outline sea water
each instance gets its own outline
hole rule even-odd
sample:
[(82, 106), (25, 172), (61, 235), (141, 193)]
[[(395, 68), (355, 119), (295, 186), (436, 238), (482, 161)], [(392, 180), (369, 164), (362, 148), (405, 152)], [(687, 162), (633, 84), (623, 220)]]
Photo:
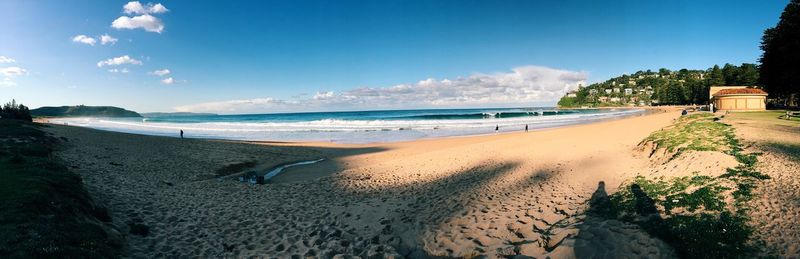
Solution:
[(485, 134), (494, 133), (497, 126), (500, 132), (522, 131), (527, 124), (530, 130), (593, 122), (602, 120), (642, 114), (645, 110), (639, 109), (559, 109), (551, 107), (533, 107), (529, 108), (456, 109), (398, 110), (338, 112), (287, 113), (273, 114), (165, 116), (137, 118), (63, 118), (50, 120), (52, 122), (121, 132), (167, 136), (179, 136), (179, 131), (183, 130), (187, 138), (206, 138), (267, 141), (326, 141), (345, 143), (363, 143), (404, 141), (425, 138)]

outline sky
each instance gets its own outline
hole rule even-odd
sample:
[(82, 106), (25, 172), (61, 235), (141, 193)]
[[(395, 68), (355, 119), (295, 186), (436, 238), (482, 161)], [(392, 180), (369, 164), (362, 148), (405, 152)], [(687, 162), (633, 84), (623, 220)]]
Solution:
[(738, 1), (334, 1), (121, 1), (1, 0), (0, 5), (0, 102), (15, 99), (30, 107), (72, 105), (113, 105), (141, 112), (213, 112), (221, 114), (390, 109), (549, 106), (577, 86), (640, 70), (667, 68), (705, 69), (716, 64), (757, 63), (762, 30), (774, 26), (788, 0)]

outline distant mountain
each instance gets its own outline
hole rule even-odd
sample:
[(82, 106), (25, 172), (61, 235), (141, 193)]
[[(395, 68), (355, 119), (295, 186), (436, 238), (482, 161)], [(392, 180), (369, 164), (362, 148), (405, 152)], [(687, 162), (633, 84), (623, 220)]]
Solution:
[(153, 112), (151, 113), (142, 113), (140, 114), (144, 117), (176, 117), (195, 116), (215, 116), (218, 114), (210, 113), (203, 113), (181, 112)]
[(31, 110), (30, 112), (32, 116), (57, 117), (143, 117), (136, 112), (117, 107), (109, 106), (89, 106), (79, 105), (77, 106), (44, 107)]

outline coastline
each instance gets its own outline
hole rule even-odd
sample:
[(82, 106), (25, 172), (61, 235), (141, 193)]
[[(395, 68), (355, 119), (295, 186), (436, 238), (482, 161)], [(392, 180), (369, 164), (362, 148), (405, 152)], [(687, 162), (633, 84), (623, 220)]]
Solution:
[[(37, 118), (36, 121), (46, 123), (78, 126), (110, 131), (147, 135), (178, 137), (178, 132), (187, 132), (187, 138), (213, 139), (239, 141), (280, 142), (330, 142), (356, 144), (395, 142), (404, 142), (423, 139), (501, 134), (526, 130), (534, 131), (538, 130), (593, 123), (664, 111), (665, 109), (620, 108), (602, 112), (575, 112), (566, 111), (563, 115), (545, 116), (538, 111), (538, 116), (519, 117), (519, 111), (511, 111), (512, 117), (474, 119), (475, 111), (458, 111), (468, 113), (455, 115), (449, 114), (425, 115), (421, 117), (437, 117), (444, 116), (450, 119), (403, 120), (365, 119), (341, 120), (334, 117), (322, 119), (318, 116), (312, 117), (310, 121), (283, 122), (266, 120), (260, 121), (252, 119), (267, 115), (232, 115), (247, 119), (238, 123), (237, 117), (215, 118), (196, 118), (190, 123), (181, 123), (165, 121), (155, 122), (137, 122), (127, 118), (81, 117), (59, 117)], [(453, 119), (452, 116), (468, 116), (472, 119)], [(499, 116), (506, 113), (498, 111), (490, 116)], [(394, 113), (407, 111), (389, 111)], [(500, 130), (495, 130), (496, 125)]]

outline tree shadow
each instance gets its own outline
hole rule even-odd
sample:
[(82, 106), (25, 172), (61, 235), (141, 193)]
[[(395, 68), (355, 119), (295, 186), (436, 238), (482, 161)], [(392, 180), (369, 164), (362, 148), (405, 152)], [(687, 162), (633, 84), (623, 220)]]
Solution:
[[(397, 200), (405, 200), (407, 203), (388, 208), (380, 207), (386, 211), (376, 218), (362, 220), (363, 224), (370, 225), (370, 221), (380, 221), (381, 233), (373, 238), (380, 243), (388, 243), (395, 247), (401, 255), (413, 258), (421, 258), (459, 256), (467, 256), (464, 251), (455, 251), (426, 247), (434, 234), (443, 231), (447, 233), (462, 231), (475, 226), (464, 222), (478, 215), (492, 215), (497, 212), (501, 215), (509, 210), (519, 209), (524, 212), (528, 208), (523, 204), (512, 204), (503, 202), (510, 199), (523, 200), (534, 203), (533, 196), (530, 191), (524, 191), (531, 187), (544, 185), (554, 176), (555, 168), (547, 167), (529, 172), (520, 171), (521, 161), (508, 161), (500, 162), (487, 160), (474, 166), (444, 173), (444, 177), (374, 188), (366, 192), (352, 188), (360, 181), (380, 183), (383, 179), (373, 179), (381, 176), (364, 175), (340, 177), (334, 179), (334, 188), (349, 194), (371, 199), (381, 200), (380, 204), (390, 203)], [(482, 249), (494, 249), (494, 247), (467, 240), (479, 254)], [(489, 228), (505, 228), (506, 226), (491, 226), (490, 222), (480, 222), (474, 218), (474, 224), (490, 224)], [(520, 235), (508, 229), (509, 235)]]
[(800, 145), (796, 144), (785, 143), (773, 142), (768, 142), (764, 144), (764, 148), (769, 152), (773, 152), (784, 156), (792, 160), (800, 161)]

